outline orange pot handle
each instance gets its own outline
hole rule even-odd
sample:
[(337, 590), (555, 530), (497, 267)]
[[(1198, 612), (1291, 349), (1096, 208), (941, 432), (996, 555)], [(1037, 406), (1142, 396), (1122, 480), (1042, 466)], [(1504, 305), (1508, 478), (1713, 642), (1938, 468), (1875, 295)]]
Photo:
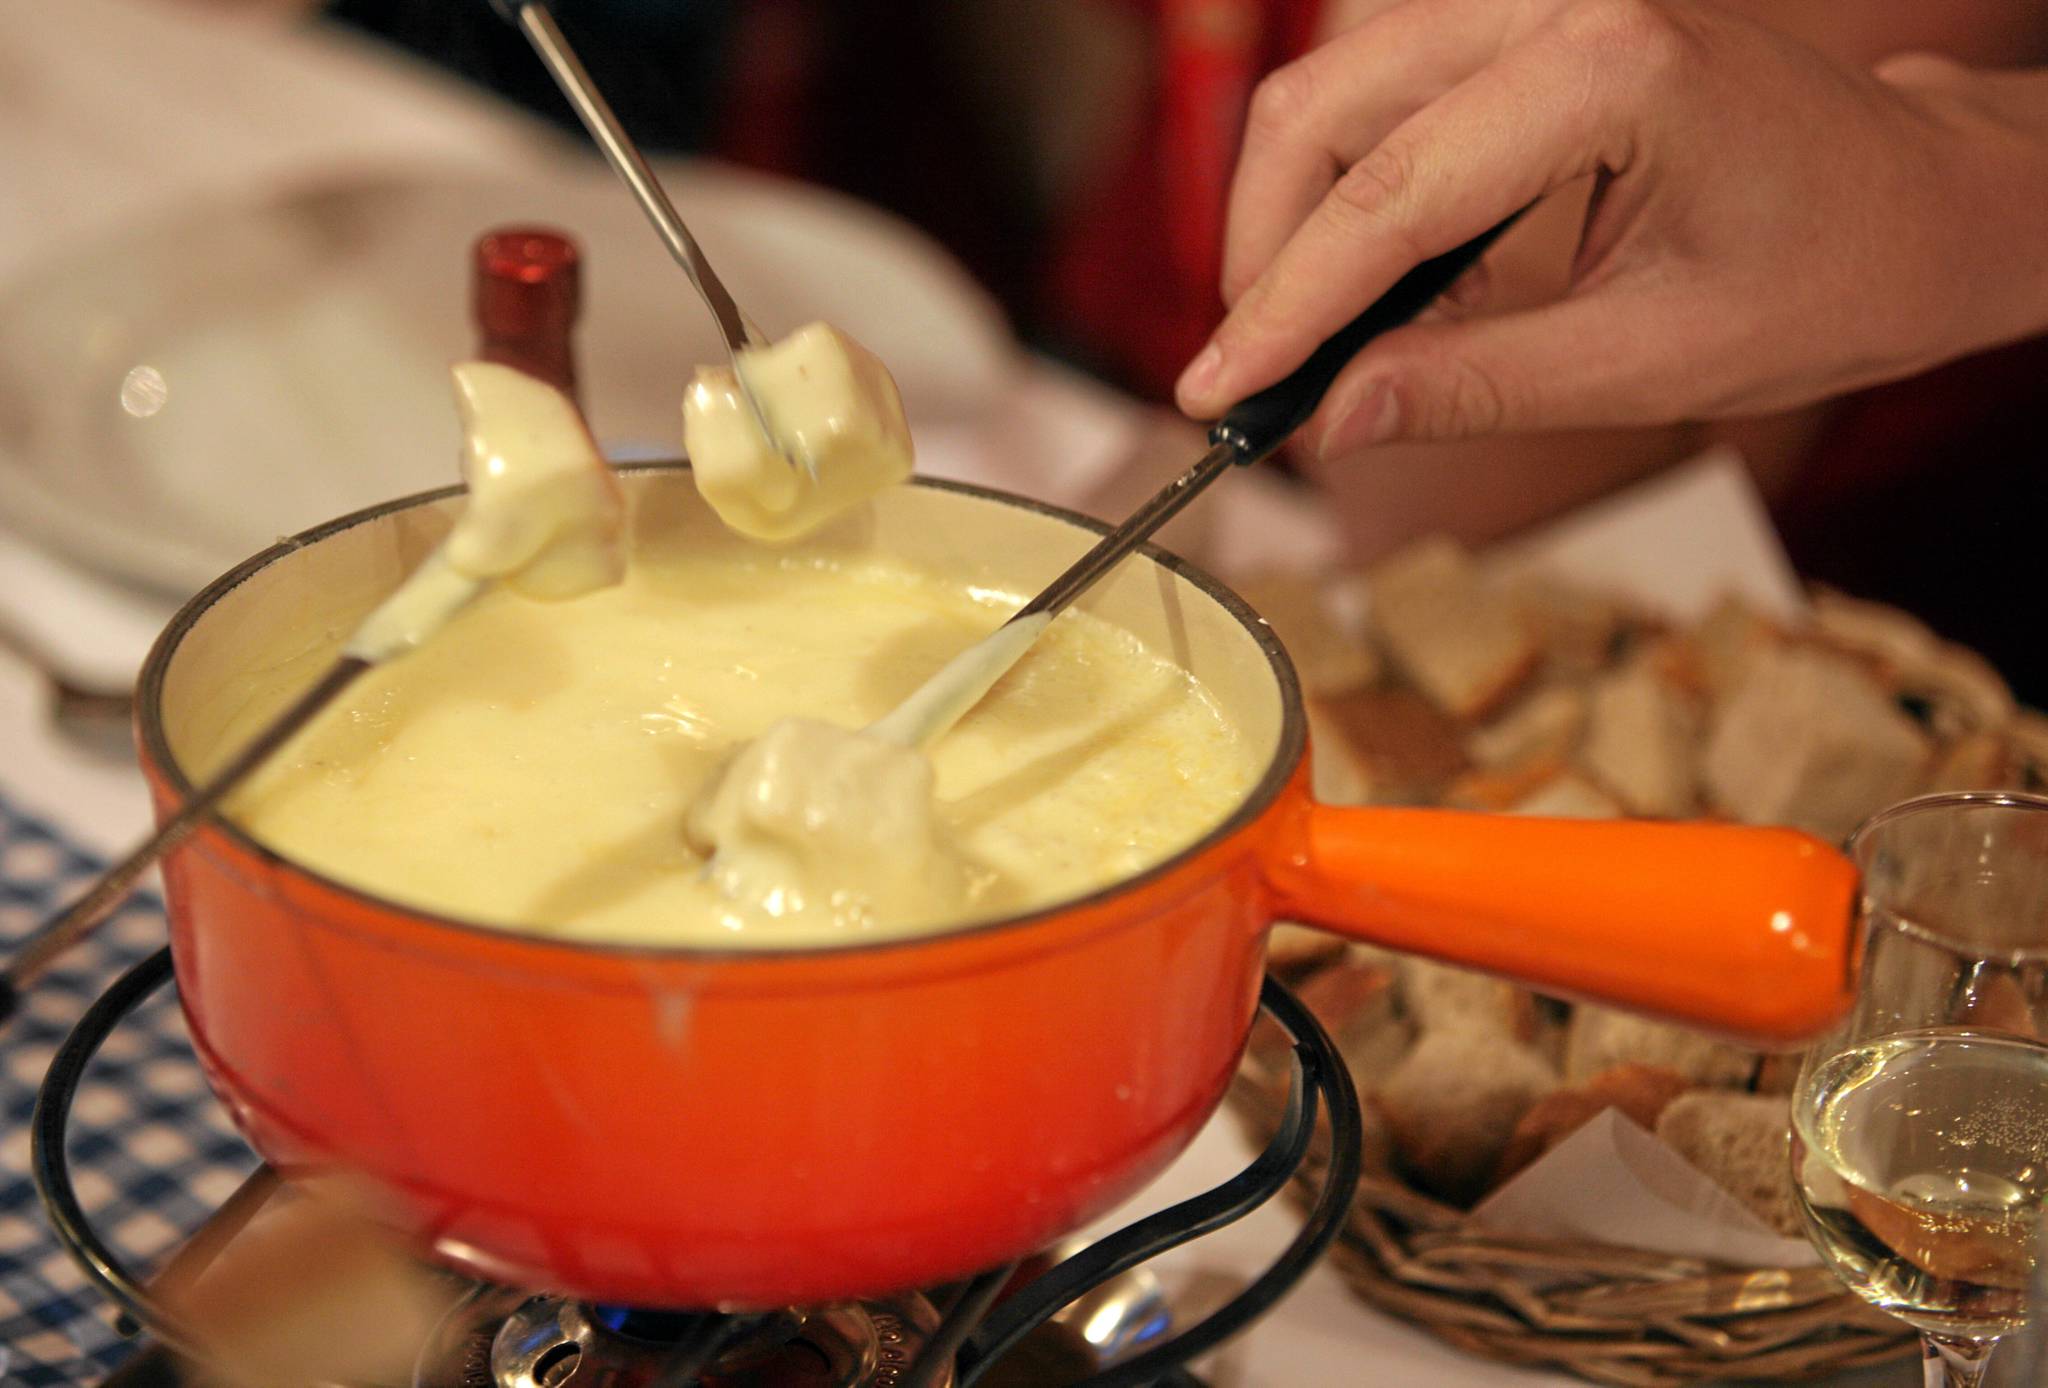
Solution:
[(1698, 823), (1541, 819), (1436, 810), (1312, 806), (1295, 849), (1269, 868), (1282, 919), (1299, 920), (1368, 941), (1515, 978), (1547, 992), (1649, 1012), (1770, 1047), (1797, 1042), (1823, 1030), (1845, 1011), (1853, 989), (1857, 873), (1845, 855), (1811, 835), (1792, 830)]

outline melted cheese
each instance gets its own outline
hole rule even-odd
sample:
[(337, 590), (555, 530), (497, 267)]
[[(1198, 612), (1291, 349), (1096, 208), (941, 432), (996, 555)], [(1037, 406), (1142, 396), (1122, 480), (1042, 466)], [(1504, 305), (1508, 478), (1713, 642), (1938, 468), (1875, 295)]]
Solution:
[(490, 582), (500, 582), (524, 596), (557, 602), (619, 582), (625, 565), (619, 536), (625, 508), (618, 485), (573, 401), (549, 384), (507, 366), (469, 361), (453, 367), (458, 410), (466, 439), (462, 467), (469, 494), (452, 532), (403, 584), (367, 617), (344, 648), (346, 654), (378, 664), (423, 644)]
[(785, 718), (745, 746), (691, 808), (688, 827), (692, 846), (709, 856), (705, 874), (716, 890), (739, 910), (772, 918), (781, 929), (884, 921), (943, 922), (962, 916), (984, 876), (941, 820), (935, 800), (936, 770), (924, 753), (891, 740), (808, 718)]
[[(1202, 687), (1122, 630), (1079, 610), (1063, 616), (926, 757), (889, 738), (848, 735), (898, 706), (937, 670), (997, 627), (1014, 601), (979, 602), (947, 579), (889, 561), (693, 555), (674, 543), (637, 554), (624, 582), (567, 605), (542, 606), (488, 591), (409, 659), (371, 672), (233, 800), (229, 813), (271, 847), (331, 876), (430, 910), (533, 932), (628, 943), (771, 947), (907, 934), (1053, 904), (1124, 878), (1185, 847), (1229, 814), (1255, 779), (1258, 760)], [(739, 766), (722, 833), (756, 850), (717, 880), (684, 829), (692, 807), (745, 743), (755, 776)], [(821, 775), (787, 778), (787, 762), (815, 757), (822, 741), (832, 762)], [(742, 788), (795, 783), (796, 795), (747, 801)], [(230, 724), (220, 744), (232, 747), (249, 729)]]
[(961, 914), (975, 875), (937, 819), (933, 802), (934, 770), (921, 749), (955, 725), (1027, 651), (1050, 622), (1043, 613), (1007, 623), (951, 660), (899, 705), (862, 731), (805, 718), (782, 719), (741, 749), (727, 769), (709, 784), (690, 812), (691, 844), (709, 857), (706, 873), (728, 899), (777, 917), (829, 909), (834, 901), (855, 893), (869, 916), (882, 919), (945, 920)]
[(561, 391), (512, 367), (469, 361), (453, 369), (465, 439), (464, 476), (470, 492), (467, 506), (443, 547), (451, 568), (472, 578), (499, 581), (525, 597), (552, 601), (576, 597), (619, 582), (625, 567), (619, 538), (624, 507), (619, 487), (574, 403)]
[(805, 535), (912, 473), (912, 440), (895, 383), (880, 360), (833, 327), (815, 322), (773, 345), (740, 353), (740, 367), (771, 431), (794, 455), (786, 459), (761, 429), (730, 368), (701, 367), (685, 392), (683, 411), (685, 449), (700, 493), (731, 529), (756, 540), (785, 541)]

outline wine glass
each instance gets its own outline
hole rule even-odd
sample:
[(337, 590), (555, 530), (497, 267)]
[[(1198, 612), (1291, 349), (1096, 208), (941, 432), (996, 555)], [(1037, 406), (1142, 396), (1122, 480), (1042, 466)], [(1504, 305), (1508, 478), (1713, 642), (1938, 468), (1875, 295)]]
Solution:
[(1997, 1339), (2025, 1324), (2048, 1180), (2048, 946), (2048, 798), (2006, 793), (1954, 793), (1919, 797), (1881, 812), (1854, 833), (1848, 847), (1863, 876), (1864, 942), (1856, 1001), (1848, 1017), (1811, 1049), (1793, 1096), (1792, 1174), (1813, 1244), (1852, 1291), (1919, 1329), (1928, 1388), (1978, 1388)]

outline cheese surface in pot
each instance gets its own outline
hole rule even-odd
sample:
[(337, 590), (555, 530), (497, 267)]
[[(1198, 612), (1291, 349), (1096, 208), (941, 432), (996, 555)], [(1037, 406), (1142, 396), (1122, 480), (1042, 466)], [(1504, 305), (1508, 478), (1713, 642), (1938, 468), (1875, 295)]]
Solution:
[[(677, 946), (778, 947), (912, 934), (1059, 903), (1126, 878), (1188, 846), (1242, 802), (1263, 763), (1205, 688), (1125, 631), (1084, 611), (1068, 612), (930, 754), (928, 791), (910, 770), (923, 756), (850, 764), (830, 786), (840, 808), (831, 824), (807, 820), (806, 806), (766, 806), (768, 830), (801, 855), (801, 904), (714, 881), (685, 829), (690, 807), (738, 749), (784, 719), (829, 722), (834, 742), (890, 710), (940, 666), (1000, 624), (1016, 602), (884, 556), (814, 556), (642, 542), (621, 583), (568, 603), (536, 604), (504, 591), (487, 592), (414, 653), (370, 673), (232, 801), (229, 814), (269, 847), (320, 872), (399, 902), (479, 922), (580, 939)], [(875, 813), (843, 813), (870, 775), (878, 798)], [(768, 744), (785, 755), (804, 756), (802, 732)], [(237, 722), (219, 740), (231, 746), (247, 731)]]

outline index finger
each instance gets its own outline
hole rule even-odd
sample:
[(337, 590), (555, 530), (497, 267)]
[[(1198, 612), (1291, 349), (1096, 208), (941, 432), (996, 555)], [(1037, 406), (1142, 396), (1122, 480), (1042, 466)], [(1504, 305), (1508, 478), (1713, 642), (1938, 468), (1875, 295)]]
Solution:
[(1193, 417), (1214, 417), (1245, 396), (1283, 377), (1416, 264), (1459, 245), (1560, 186), (1601, 167), (1619, 168), (1627, 154), (1618, 113), (1588, 51), (1552, 28), (1509, 52), (1406, 120), (1342, 174), (1232, 309), (1178, 386), (1179, 404)]
[(1222, 286), (1225, 303), (1235, 303), (1346, 168), (1379, 143), (1398, 124), (1500, 54), (1502, 45), (1528, 26), (1527, 7), (1503, 4), (1501, 0), (1405, 0), (1267, 75), (1254, 92), (1229, 197)]

